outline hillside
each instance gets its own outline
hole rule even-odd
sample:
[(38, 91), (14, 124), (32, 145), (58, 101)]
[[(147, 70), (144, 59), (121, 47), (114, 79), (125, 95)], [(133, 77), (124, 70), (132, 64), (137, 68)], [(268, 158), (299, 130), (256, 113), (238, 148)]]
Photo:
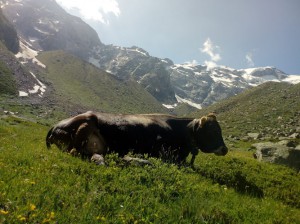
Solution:
[(300, 220), (299, 199), (300, 190), (299, 174), (294, 170), (281, 166), (271, 164), (261, 163), (246, 157), (236, 156), (232, 151), (224, 157), (218, 157), (210, 155), (199, 154), (195, 162), (196, 170), (164, 163), (159, 160), (151, 159), (154, 166), (147, 166), (143, 167), (123, 164), (115, 155), (106, 156), (108, 166), (97, 166), (79, 158), (73, 157), (55, 148), (47, 151), (44, 140), (49, 127), (40, 124), (13, 117), (0, 117), (0, 149), (1, 153), (0, 162), (0, 223), (144, 223), (280, 223), (285, 224), (296, 223)]
[(42, 68), (41, 71), (41, 76), (49, 82), (50, 86), (54, 91), (50, 91), (55, 101), (61, 106), (74, 113), (87, 110), (92, 110), (110, 112), (136, 113), (149, 112), (165, 112), (164, 108), (147, 92), (135, 82), (129, 81), (123, 82), (114, 78), (114, 77), (91, 64), (83, 61), (77, 57), (67, 54), (62, 51), (53, 51), (51, 52), (44, 52), (39, 55), (38, 59), (47, 66), (44, 73)]
[(10, 22), (4, 15), (2, 11), (2, 9), (0, 9), (0, 41), (3, 42), (6, 47), (11, 51), (15, 53), (17, 53), (19, 49), (19, 43), (18, 39), (17, 32), (14, 27)]
[[(15, 95), (17, 94), (16, 81), (13, 76), (13, 74), (11, 70), (7, 65), (4, 60), (0, 60), (0, 95), (6, 94), (7, 95)], [(9, 54), (8, 50), (6, 48), (0, 41), (0, 51), (1, 51), (0, 55), (0, 59), (2, 59), (4, 54)]]
[(224, 131), (226, 135), (234, 135), (241, 138), (249, 132), (260, 132), (274, 136), (278, 135), (283, 136), (288, 134), (295, 129), (300, 126), (300, 84), (293, 85), (288, 83), (268, 82), (254, 88), (252, 88), (238, 95), (214, 104), (197, 112), (192, 116), (199, 116), (213, 111), (217, 113), (222, 123)]

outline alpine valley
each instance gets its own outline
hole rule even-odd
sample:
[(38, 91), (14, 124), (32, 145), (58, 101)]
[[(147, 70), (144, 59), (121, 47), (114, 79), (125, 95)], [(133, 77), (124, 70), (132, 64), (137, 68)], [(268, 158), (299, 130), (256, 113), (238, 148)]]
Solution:
[[(202, 65), (188, 64), (174, 64), (172, 60), (153, 57), (145, 50), (135, 46), (129, 48), (103, 44), (94, 30), (79, 18), (66, 13), (54, 0), (0, 0), (0, 223), (142, 223), (279, 223), (283, 224), (300, 223), (300, 75), (289, 75), (273, 67), (268, 67), (237, 70), (223, 66), (210, 69)], [(44, 141), (51, 126), (61, 120), (88, 110), (112, 113), (171, 113), (181, 116), (200, 117), (214, 111), (222, 130), (222, 135), (229, 151), (225, 157), (200, 152), (196, 157), (194, 170), (188, 166), (181, 166), (146, 156), (152, 165), (141, 165), (125, 161), (116, 154), (108, 153), (105, 157), (106, 166), (98, 166), (79, 156), (73, 156), (54, 147), (48, 150)]]
[[(200, 109), (223, 99), (239, 94), (245, 90), (268, 81), (296, 83), (300, 82), (300, 76), (287, 74), (274, 67), (264, 67), (239, 70), (223, 66), (210, 69), (203, 65), (187, 64), (174, 64), (171, 59), (163, 59), (152, 56), (145, 50), (135, 46), (128, 48), (103, 44), (94, 30), (79, 18), (69, 14), (53, 0), (1, 0), (0, 24), (2, 45), (0, 54), (3, 78), (0, 92), (19, 96), (20, 100), (36, 104), (45, 103), (59, 105), (69, 111), (76, 108), (106, 111), (139, 112), (163, 112), (170, 111), (176, 113), (176, 108), (187, 104), (189, 108)], [(112, 105), (111, 101), (115, 101)]]

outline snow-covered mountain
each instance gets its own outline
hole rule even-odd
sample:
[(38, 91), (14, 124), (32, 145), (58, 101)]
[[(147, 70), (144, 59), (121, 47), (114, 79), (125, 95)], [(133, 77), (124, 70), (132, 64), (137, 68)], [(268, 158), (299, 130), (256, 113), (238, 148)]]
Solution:
[(274, 67), (265, 67), (246, 69), (241, 69), (239, 70), (223, 66), (213, 68), (208, 70), (206, 66), (187, 64), (178, 64), (171, 66), (171, 82), (174, 87), (174, 91), (179, 99), (184, 99), (192, 105), (196, 103), (198, 108), (209, 105), (213, 103), (237, 94), (240, 93), (246, 89), (256, 86), (269, 81), (278, 82), (287, 82), (295, 84), (300, 82), (300, 76), (296, 75), (288, 75)]
[(148, 52), (140, 48), (135, 46), (128, 48), (109, 45), (104, 46), (99, 46), (98, 48), (94, 48), (89, 59), (89, 62), (107, 71), (122, 80), (134, 80), (141, 85), (157, 99), (161, 102), (169, 104), (176, 101), (174, 90), (170, 80), (170, 73), (168, 68), (174, 63), (168, 59), (161, 59), (150, 56)]
[[(6, 17), (14, 26), (17, 31), (20, 42), (20, 51), (16, 56), (23, 64), (29, 61), (41, 66), (45, 66), (36, 59), (36, 55), (41, 51), (59, 50), (63, 50), (91, 63), (100, 68), (110, 73), (122, 81), (134, 80), (141, 85), (159, 101), (167, 107), (172, 108), (179, 102), (187, 103), (194, 107), (199, 108), (209, 105), (215, 102), (237, 94), (248, 88), (259, 85), (265, 82), (269, 81), (297, 83), (300, 82), (300, 75), (289, 75), (273, 67), (265, 67), (239, 70), (222, 66), (209, 69), (205, 66), (190, 64), (175, 64), (169, 59), (162, 59), (152, 56), (145, 50), (135, 46), (128, 48), (110, 45), (104, 45), (100, 40), (96, 32), (88, 25), (79, 18), (68, 14), (53, 0), (0, 0), (1, 9)], [(32, 90), (33, 91), (39, 86), (38, 93), (42, 94), (45, 88), (32, 74), (32, 78), (36, 81)]]
[(0, 0), (1, 8), (4, 14), (7, 18), (14, 26), (20, 38), (25, 41), (34, 50), (38, 51), (61, 50), (74, 54), (82, 58), (88, 58), (88, 54), (93, 47), (98, 46), (102, 44), (96, 32), (79, 18), (71, 15), (67, 13), (57, 4), (55, 0)]

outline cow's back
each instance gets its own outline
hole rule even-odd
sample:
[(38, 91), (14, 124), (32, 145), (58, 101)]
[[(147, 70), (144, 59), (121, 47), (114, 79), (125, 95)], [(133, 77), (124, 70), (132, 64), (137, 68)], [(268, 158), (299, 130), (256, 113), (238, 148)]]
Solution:
[(126, 155), (130, 150), (134, 153), (148, 154), (151, 156), (159, 157), (159, 154), (164, 150), (172, 150), (175, 148), (183, 148), (187, 143), (189, 136), (187, 128), (187, 125), (192, 119), (181, 119), (170, 115), (158, 114), (146, 114), (130, 115), (97, 113), (100, 134), (104, 137), (110, 151), (114, 151), (122, 155)]

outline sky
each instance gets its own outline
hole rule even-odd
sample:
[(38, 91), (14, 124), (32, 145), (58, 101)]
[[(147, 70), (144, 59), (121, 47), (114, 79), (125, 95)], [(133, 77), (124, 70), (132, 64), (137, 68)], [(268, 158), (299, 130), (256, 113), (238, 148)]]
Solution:
[(138, 46), (149, 52), (150, 55), (161, 58), (169, 58), (175, 63), (191, 63), (205, 65), (212, 67), (222, 65), (237, 69), (268, 66), (273, 66), (288, 74), (300, 74), (300, 0), (294, 0), (173, 0), (56, 0), (66, 11), (74, 15), (79, 16), (96, 30), (102, 43), (125, 47)]

